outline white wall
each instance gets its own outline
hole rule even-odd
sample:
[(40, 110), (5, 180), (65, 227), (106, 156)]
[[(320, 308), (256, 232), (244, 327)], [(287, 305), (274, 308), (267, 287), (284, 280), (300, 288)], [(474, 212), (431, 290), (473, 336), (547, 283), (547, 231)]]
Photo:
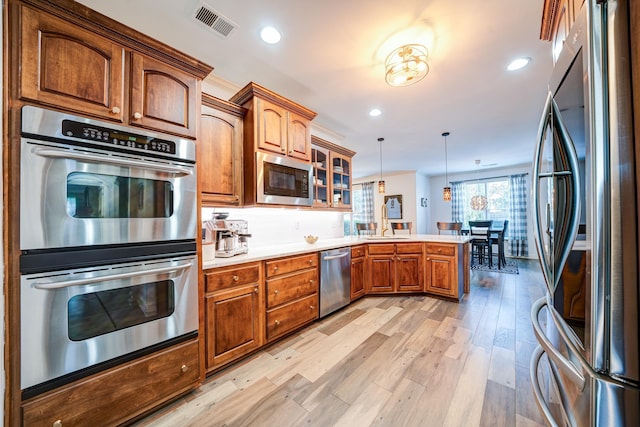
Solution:
[[(451, 215), (452, 211), (451, 202), (445, 202), (442, 198), (442, 190), (445, 185), (445, 179), (444, 175), (430, 177), (430, 186), (433, 196), (430, 200), (431, 212), (431, 218), (430, 233), (437, 233), (436, 221), (452, 221)], [(515, 174), (527, 173), (527, 181), (528, 193), (531, 194), (531, 164), (525, 164), (517, 166), (504, 168), (487, 169), (448, 175), (449, 182), (507, 176)], [(533, 230), (533, 219), (531, 207), (528, 204), (527, 216), (528, 254), (529, 258), (537, 258)]]
[[(429, 177), (421, 174), (416, 174), (416, 195), (417, 217), (416, 232), (419, 234), (431, 234), (432, 231), (430, 226), (432, 222), (431, 217), (431, 208), (432, 200), (430, 182)], [(421, 206), (423, 201), (426, 206)]]

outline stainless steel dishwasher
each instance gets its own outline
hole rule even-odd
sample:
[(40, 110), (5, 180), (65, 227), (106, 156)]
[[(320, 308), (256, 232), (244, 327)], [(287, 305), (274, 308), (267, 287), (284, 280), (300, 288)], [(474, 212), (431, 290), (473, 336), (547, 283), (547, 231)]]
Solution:
[(321, 252), (320, 289), (319, 316), (323, 317), (350, 303), (350, 270), (351, 252), (349, 247), (345, 247)]

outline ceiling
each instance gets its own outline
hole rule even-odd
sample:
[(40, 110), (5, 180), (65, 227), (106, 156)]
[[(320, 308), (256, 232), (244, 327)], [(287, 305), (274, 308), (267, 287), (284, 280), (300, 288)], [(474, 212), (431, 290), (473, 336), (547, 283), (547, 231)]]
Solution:
[[(504, 167), (532, 161), (537, 129), (552, 65), (550, 43), (538, 40), (543, 1), (463, 0), (334, 0), (312, 1), (268, 0), (204, 0), (207, 5), (238, 26), (225, 39), (193, 18), (201, 0), (79, 0), (85, 5), (195, 57), (214, 67), (213, 75), (240, 88), (251, 80), (318, 113), (313, 123), (323, 129), (331, 131), (332, 139), (357, 152), (353, 174), (356, 178), (380, 174), (380, 137), (385, 138), (382, 146), (384, 174), (412, 169), (428, 175), (445, 174), (443, 130), (451, 133), (447, 140), (449, 173), (478, 170), (474, 160), (480, 159), (482, 167)], [(421, 43), (428, 47), (429, 74), (420, 82), (407, 87), (390, 87), (384, 81), (384, 60), (392, 49), (406, 43)], [(265, 25), (273, 25), (281, 31), (282, 39), (278, 45), (267, 45), (259, 39), (259, 31)], [(509, 61), (522, 56), (533, 58), (528, 67), (514, 72), (505, 71)], [(373, 118), (367, 114), (374, 106), (383, 111), (381, 116)]]

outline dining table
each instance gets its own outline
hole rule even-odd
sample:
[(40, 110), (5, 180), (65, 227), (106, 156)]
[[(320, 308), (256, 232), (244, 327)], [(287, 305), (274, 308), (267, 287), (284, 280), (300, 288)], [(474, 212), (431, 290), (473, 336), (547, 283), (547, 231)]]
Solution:
[[(489, 229), (489, 233), (491, 240), (495, 239), (497, 241), (498, 249), (498, 270), (506, 266), (506, 259), (504, 249), (504, 221), (495, 221), (491, 228)], [(469, 235), (471, 230), (467, 227), (460, 230), (461, 235)]]

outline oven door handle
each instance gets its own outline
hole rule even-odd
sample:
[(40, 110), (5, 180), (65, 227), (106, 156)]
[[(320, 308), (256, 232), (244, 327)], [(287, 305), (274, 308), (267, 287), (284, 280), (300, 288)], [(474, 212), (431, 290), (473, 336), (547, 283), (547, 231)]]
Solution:
[(183, 167), (172, 165), (141, 161), (132, 159), (117, 158), (110, 156), (104, 156), (68, 151), (58, 150), (50, 148), (34, 148), (33, 153), (42, 157), (69, 159), (77, 160), (94, 163), (109, 163), (118, 166), (128, 166), (146, 169), (150, 169), (162, 172), (180, 175), (193, 175), (193, 168)]
[(151, 274), (169, 273), (181, 271), (193, 266), (192, 263), (186, 263), (178, 265), (147, 270), (116, 274), (106, 275), (98, 277), (94, 277), (81, 279), (67, 280), (55, 282), (35, 282), (32, 286), (37, 289), (46, 290), (58, 289), (95, 283), (104, 281), (121, 279)]

